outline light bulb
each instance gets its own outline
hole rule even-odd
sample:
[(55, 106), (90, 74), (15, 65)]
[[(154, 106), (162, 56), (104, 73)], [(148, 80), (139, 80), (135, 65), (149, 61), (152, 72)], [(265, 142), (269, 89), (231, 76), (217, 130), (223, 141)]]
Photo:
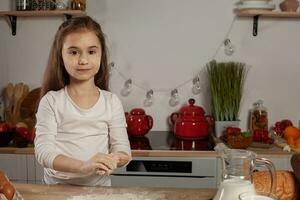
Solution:
[(192, 93), (195, 94), (195, 95), (200, 93), (201, 91), (201, 86), (199, 77), (198, 76), (194, 78), (193, 81)]
[(148, 91), (147, 91), (145, 100), (144, 101), (144, 106), (146, 107), (150, 107), (153, 103), (154, 100), (153, 95), (154, 93), (152, 89)]
[(226, 39), (224, 42), (224, 53), (229, 56), (233, 54), (235, 51), (235, 46), (231, 43), (230, 39)]
[(174, 106), (178, 105), (180, 101), (180, 100), (179, 96), (178, 91), (177, 89), (173, 89), (171, 92), (171, 96), (169, 101), (169, 105), (173, 107)]
[(125, 81), (124, 86), (121, 91), (121, 95), (123, 96), (127, 96), (131, 93), (132, 85), (132, 81), (133, 80), (129, 79)]
[(108, 69), (109, 71), (110, 76), (112, 73), (113, 67), (114, 69), (115, 64), (116, 63), (112, 62), (108, 64), (108, 68), (110, 69)]

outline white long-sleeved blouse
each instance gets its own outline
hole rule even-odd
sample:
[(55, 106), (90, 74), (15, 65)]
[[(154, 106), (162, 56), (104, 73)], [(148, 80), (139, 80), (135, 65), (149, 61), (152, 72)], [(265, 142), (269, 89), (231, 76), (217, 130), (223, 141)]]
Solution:
[(72, 100), (68, 94), (66, 87), (58, 91), (50, 91), (41, 99), (36, 116), (37, 120), (36, 127), (35, 150), (35, 154), (38, 161), (44, 168), (44, 181), (48, 184), (65, 184), (88, 185), (92, 186), (97, 185), (110, 185), (110, 178), (107, 176), (101, 176), (93, 175), (87, 177), (79, 174), (73, 173), (60, 172), (53, 169), (53, 160), (60, 154), (75, 158), (84, 161), (89, 159), (98, 152), (102, 153), (106, 153), (122, 151), (131, 156), (130, 146), (126, 130), (126, 122), (122, 105), (120, 101), (116, 95), (110, 92), (99, 89), (101, 95), (95, 105), (88, 109), (79, 108)]

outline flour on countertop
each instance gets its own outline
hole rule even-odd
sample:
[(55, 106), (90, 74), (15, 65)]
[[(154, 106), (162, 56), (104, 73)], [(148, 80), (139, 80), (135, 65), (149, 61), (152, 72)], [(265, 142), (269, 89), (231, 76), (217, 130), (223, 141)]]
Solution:
[(91, 194), (85, 195), (80, 195), (71, 197), (66, 200), (108, 200), (106, 199), (113, 200), (161, 200), (165, 199), (165, 195), (164, 194), (152, 193), (151, 194), (147, 193), (141, 193), (137, 194), (133, 193), (126, 193), (122, 194), (97, 194), (89, 195)]

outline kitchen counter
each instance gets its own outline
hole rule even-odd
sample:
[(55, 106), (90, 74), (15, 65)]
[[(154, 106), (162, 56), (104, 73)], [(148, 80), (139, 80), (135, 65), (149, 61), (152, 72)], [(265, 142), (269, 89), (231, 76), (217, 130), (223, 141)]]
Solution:
[(212, 199), (217, 189), (194, 189), (160, 188), (134, 187), (85, 187), (65, 185), (53, 185), (31, 184), (25, 184), (15, 183), (14, 185), (23, 197), (26, 200), (78, 200), (86, 200), (103, 199), (120, 200), (118, 199), (127, 200), (127, 199), (134, 200), (139, 200), (143, 199), (152, 200), (180, 200), (184, 199), (193, 200), (207, 200)]
[[(197, 151), (169, 150), (132, 150), (132, 156), (135, 157), (199, 157), (197, 156), (206, 157), (216, 157), (219, 155), (218, 152), (214, 151)], [(265, 156), (277, 158), (280, 157), (289, 157), (294, 152), (286, 152), (284, 151), (280, 148), (274, 145), (270, 148), (249, 148), (247, 149), (255, 152), (261, 157)], [(34, 154), (34, 148), (32, 147), (21, 148), (7, 147), (1, 147), (0, 150), (0, 154)]]

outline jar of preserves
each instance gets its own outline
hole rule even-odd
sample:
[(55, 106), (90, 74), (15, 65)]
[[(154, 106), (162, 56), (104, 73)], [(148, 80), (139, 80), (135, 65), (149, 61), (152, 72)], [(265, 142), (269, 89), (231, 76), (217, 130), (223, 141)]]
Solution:
[(86, 0), (72, 0), (71, 3), (71, 9), (74, 10), (83, 10), (83, 12), (86, 8)]
[(252, 133), (256, 131), (254, 130), (263, 130), (268, 131), (268, 116), (267, 109), (263, 106), (263, 102), (262, 100), (258, 100), (258, 101), (254, 103), (254, 107), (250, 112), (250, 129)]

